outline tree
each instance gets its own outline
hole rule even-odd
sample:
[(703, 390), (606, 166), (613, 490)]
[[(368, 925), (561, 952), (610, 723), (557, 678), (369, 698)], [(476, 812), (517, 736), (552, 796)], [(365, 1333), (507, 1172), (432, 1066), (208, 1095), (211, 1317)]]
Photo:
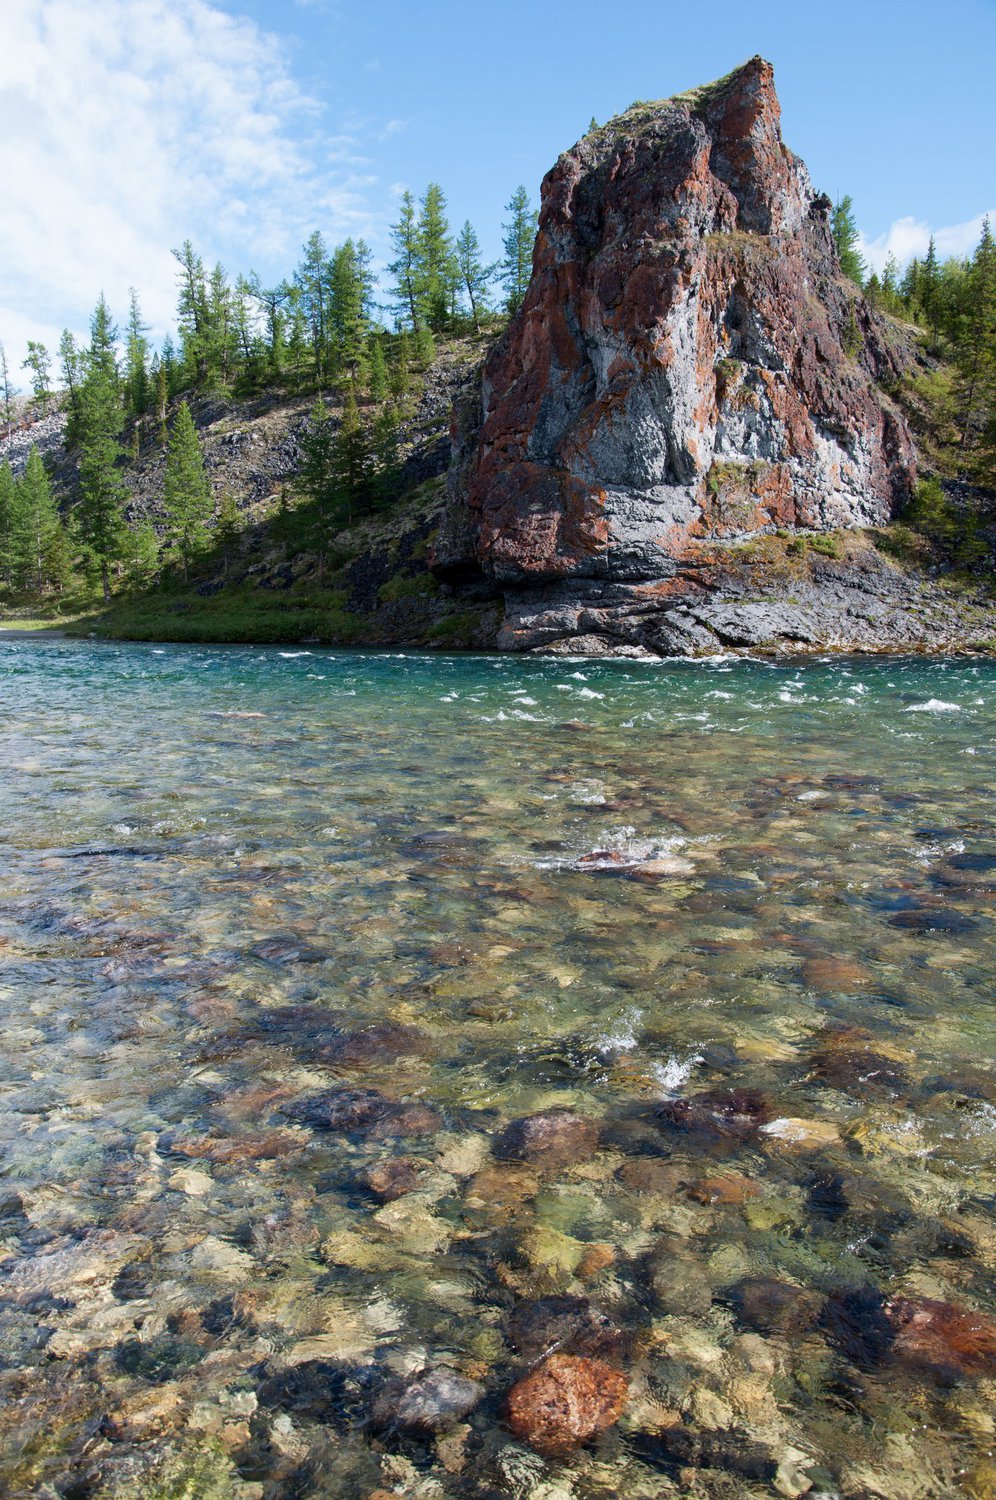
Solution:
[(329, 265), (328, 284), (328, 320), (333, 368), (346, 371), (355, 388), (361, 379), (372, 304), (373, 282), (371, 271), (372, 253), (364, 242), (349, 239), (334, 252)]
[(228, 578), (231, 556), (238, 543), (241, 532), (240, 517), (236, 501), (230, 492), (226, 490), (222, 495), (215, 527), (215, 540), (222, 553), (223, 567), (223, 577)]
[(65, 579), (52, 576), (52, 562), (60, 550), (57, 541), (62, 528), (47, 472), (37, 447), (32, 445), (28, 455), (24, 473), (19, 483), (13, 544), (13, 571), (15, 585), (41, 594), (49, 581), (62, 583)]
[(45, 345), (36, 341), (29, 340), (27, 346), (27, 357), (22, 363), (22, 368), (30, 371), (32, 392), (36, 399), (44, 403), (50, 394), (49, 387), (51, 358)]
[(167, 452), (164, 480), (164, 505), (168, 538), (176, 545), (181, 557), (184, 580), (189, 576), (189, 565), (195, 555), (204, 549), (207, 541), (206, 524), (212, 512), (211, 490), (196, 431), (188, 405), (183, 401), (174, 419)]
[(416, 334), (421, 326), (419, 299), (419, 248), (415, 201), (410, 191), (406, 189), (401, 197), (399, 219), (391, 228), (391, 241), (396, 256), (387, 269), (394, 279), (393, 294), (395, 311), (402, 323), (406, 321)]
[(302, 460), (297, 477), (297, 482), (308, 503), (307, 512), (299, 516), (301, 539), (306, 548), (317, 555), (319, 567), (319, 581), (323, 581), (330, 533), (343, 508), (337, 465), (337, 440), (326, 403), (318, 396), (309, 415), (308, 424), (301, 438)]
[(11, 427), (13, 416), (13, 399), (16, 391), (11, 382), (8, 361), (4, 345), (0, 341), (0, 409), (2, 409), (3, 420), (8, 429)]
[(0, 466), (0, 574), (9, 586), (14, 580), (16, 547), (15, 538), (18, 527), (18, 515), (19, 494), (18, 486), (9, 461), (5, 459)]
[(329, 267), (326, 246), (320, 232), (316, 230), (310, 236), (303, 249), (304, 258), (294, 277), (301, 294), (301, 304), (309, 326), (315, 380), (320, 384), (326, 378), (328, 362), (328, 308), (327, 279)]
[(382, 405), (388, 393), (388, 374), (382, 337), (378, 332), (369, 339), (369, 390), (371, 398), (378, 407)]
[(286, 316), (284, 309), (290, 295), (290, 289), (286, 281), (273, 288), (264, 289), (257, 273), (251, 272), (249, 280), (249, 292), (259, 304), (265, 316), (267, 336), (269, 374), (271, 379), (280, 380), (284, 365)]
[[(967, 312), (963, 334), (956, 350), (957, 394), (961, 432), (960, 449), (966, 455), (992, 428), (996, 411), (996, 247), (987, 216), (967, 277)], [(988, 470), (978, 477), (985, 483), (992, 483), (991, 461), (993, 452), (986, 436), (982, 448), (989, 457)]]
[(190, 239), (184, 241), (182, 247), (171, 251), (180, 266), (177, 319), (181, 339), (182, 357), (191, 384), (203, 383), (207, 376), (208, 336), (209, 313), (207, 288), (203, 262), (193, 249)]
[(390, 404), (384, 404), (374, 419), (372, 437), (373, 458), (375, 473), (375, 497), (379, 509), (388, 506), (395, 497), (398, 477), (398, 426), (396, 412)]
[(420, 212), (416, 230), (416, 295), (423, 321), (434, 332), (444, 331), (449, 321), (452, 295), (459, 281), (459, 272), (446, 214), (446, 201), (441, 186), (430, 182), (420, 202)]
[(65, 440), (67, 447), (73, 447), (80, 438), (81, 402), (81, 387), (84, 376), (84, 356), (76, 343), (75, 336), (67, 329), (63, 329), (58, 350), (62, 379), (68, 395), (68, 408)]
[(524, 186), (519, 186), (506, 206), (510, 221), (502, 224), (504, 255), (501, 265), (501, 279), (506, 289), (508, 311), (513, 314), (522, 304), (531, 276), (532, 252), (538, 225), (538, 214), (531, 209), (528, 195)]
[(372, 509), (376, 496), (372, 458), (364, 425), (351, 388), (347, 392), (341, 425), (335, 439), (332, 462), (332, 501), (338, 522), (350, 525), (354, 519)]
[(837, 251), (841, 272), (861, 287), (866, 269), (858, 248), (859, 235), (853, 211), (853, 201), (850, 195), (844, 195), (833, 208), (830, 222), (831, 232)]
[(81, 539), (98, 565), (105, 602), (110, 599), (110, 567), (120, 559), (124, 535), (123, 507), (129, 495), (120, 468), (124, 454), (119, 439), (123, 420), (115, 346), (117, 334), (106, 301), (101, 294), (91, 322), (91, 342), (85, 358), (86, 375), (80, 393), (81, 452), (79, 465), (81, 497), (76, 516)]
[(481, 259), (480, 246), (476, 232), (468, 220), (464, 224), (455, 242), (456, 263), (462, 289), (466, 296), (475, 331), (481, 333), (480, 314), (487, 310), (488, 284), (494, 270), (494, 266), (486, 266)]
[(143, 323), (137, 293), (134, 288), (130, 288), (129, 316), (126, 334), (125, 351), (125, 398), (129, 413), (134, 418), (142, 417), (148, 409), (150, 398), (148, 325)]
[(125, 563), (130, 580), (141, 585), (148, 583), (156, 573), (159, 561), (159, 540), (153, 523), (147, 519), (140, 519), (127, 527), (123, 549)]

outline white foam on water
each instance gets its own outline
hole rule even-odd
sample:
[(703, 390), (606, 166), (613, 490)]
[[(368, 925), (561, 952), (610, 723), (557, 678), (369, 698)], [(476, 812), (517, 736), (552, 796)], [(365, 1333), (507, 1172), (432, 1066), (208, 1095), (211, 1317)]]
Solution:
[(522, 706), (537, 706), (537, 700), (522, 692), (516, 692), (513, 696), (518, 704)]
[(722, 690), (711, 690), (704, 695), (707, 698), (730, 700), (734, 698), (733, 694)]
[(588, 699), (604, 699), (604, 694), (590, 689), (585, 686), (577, 690), (577, 696)]
[(688, 1081), (696, 1065), (704, 1060), (698, 1053), (682, 1059), (673, 1053), (665, 1062), (652, 1065), (650, 1071), (665, 1097), (676, 1095)]
[(830, 794), (822, 790), (815, 789), (803, 793), (798, 796), (796, 800), (802, 802), (806, 802), (827, 798)]
[(960, 712), (962, 705), (933, 698), (924, 703), (910, 706), (903, 711), (907, 713), (917, 713), (921, 712), (932, 713), (939, 713)]
[(290, 652), (282, 651), (277, 654), (284, 659), (294, 659), (298, 657), (306, 657), (312, 655), (311, 651), (304, 651)]

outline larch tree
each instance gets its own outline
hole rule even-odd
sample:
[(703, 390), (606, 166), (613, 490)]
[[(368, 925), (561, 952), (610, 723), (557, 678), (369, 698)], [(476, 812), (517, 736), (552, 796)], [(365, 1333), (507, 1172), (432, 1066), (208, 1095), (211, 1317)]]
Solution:
[(33, 397), (44, 404), (50, 393), (50, 379), (51, 357), (45, 345), (37, 341), (29, 340), (27, 344), (27, 356), (22, 363), (22, 368), (29, 371)]
[(8, 586), (13, 585), (16, 565), (15, 559), (17, 548), (15, 539), (18, 529), (18, 518), (19, 490), (10, 462), (6, 458), (0, 465), (0, 576)]
[(420, 276), (418, 226), (414, 196), (406, 189), (400, 200), (398, 221), (391, 227), (391, 243), (396, 255), (387, 268), (393, 279), (392, 289), (394, 310), (403, 323), (407, 321), (412, 331), (417, 334), (421, 327), (419, 300)]
[(63, 584), (65, 546), (59, 546), (62, 525), (47, 472), (37, 447), (32, 445), (27, 458), (25, 470), (18, 487), (15, 578), (20, 587), (42, 594), (47, 583)]
[(508, 311), (514, 313), (521, 305), (530, 281), (532, 265), (532, 253), (538, 225), (538, 214), (532, 210), (525, 186), (519, 186), (506, 206), (511, 219), (502, 225), (504, 254), (501, 264), (501, 278), (506, 290)]
[(16, 392), (11, 380), (7, 355), (4, 345), (0, 341), (0, 408), (5, 425), (10, 428), (13, 416), (13, 399)]
[(86, 373), (80, 392), (80, 500), (76, 515), (80, 536), (98, 566), (105, 601), (110, 599), (110, 577), (112, 566), (120, 560), (125, 536), (123, 509), (129, 494), (120, 468), (124, 454), (120, 442), (123, 414), (115, 347), (117, 335), (106, 301), (101, 294), (91, 322), (91, 342), (85, 358)]
[(188, 579), (190, 563), (198, 553), (204, 550), (207, 542), (207, 524), (213, 509), (211, 488), (189, 406), (183, 401), (174, 419), (167, 450), (164, 481), (164, 505), (167, 535), (180, 554), (184, 578)]
[(420, 211), (416, 228), (416, 295), (424, 321), (434, 333), (445, 331), (449, 320), (452, 295), (460, 277), (446, 213), (446, 201), (441, 186), (430, 182), (420, 202)]
[(481, 315), (488, 308), (488, 286), (495, 267), (485, 265), (481, 258), (480, 244), (475, 230), (468, 219), (464, 224), (455, 241), (456, 264), (462, 291), (466, 298), (475, 331), (481, 332)]
[(865, 266), (859, 251), (859, 235), (853, 210), (853, 201), (850, 195), (845, 195), (834, 205), (831, 215), (831, 232), (837, 251), (840, 267), (843, 274), (858, 285), (862, 285), (865, 272)]
[(137, 418), (143, 416), (149, 408), (150, 398), (148, 325), (143, 322), (136, 288), (129, 288), (129, 315), (125, 341), (125, 369), (124, 373), (125, 397), (130, 417)]

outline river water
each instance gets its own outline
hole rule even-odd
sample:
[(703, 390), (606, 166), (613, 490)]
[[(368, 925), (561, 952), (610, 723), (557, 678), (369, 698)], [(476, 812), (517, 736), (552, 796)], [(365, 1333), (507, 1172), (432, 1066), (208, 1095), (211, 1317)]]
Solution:
[[(996, 664), (976, 659), (639, 663), (26, 641), (0, 643), (0, 1087), (0, 1491), (13, 1496), (430, 1497), (883, 1496), (996, 1496), (993, 927)], [(627, 1377), (626, 1410), (597, 1440), (547, 1458), (509, 1430), (507, 1391), (552, 1350), (603, 1360)], [(409, 1392), (431, 1373), (460, 1376), (451, 1410), (413, 1417)], [(522, 1119), (552, 1117), (554, 1146), (531, 1152)]]

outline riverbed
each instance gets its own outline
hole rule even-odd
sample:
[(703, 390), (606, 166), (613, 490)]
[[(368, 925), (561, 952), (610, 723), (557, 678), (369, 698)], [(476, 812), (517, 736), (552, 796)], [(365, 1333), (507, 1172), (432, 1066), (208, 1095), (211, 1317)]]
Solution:
[[(2, 1066), (0, 1245), (0, 1488), (9, 1496), (432, 1497), (882, 1496), (996, 1495), (996, 1229), (993, 926), (996, 663), (974, 658), (630, 663), (242, 647), (159, 646), (0, 640), (0, 1059)], [(622, 1393), (602, 1425), (561, 1444), (536, 1437), (509, 1394), (554, 1355), (588, 1363)]]

